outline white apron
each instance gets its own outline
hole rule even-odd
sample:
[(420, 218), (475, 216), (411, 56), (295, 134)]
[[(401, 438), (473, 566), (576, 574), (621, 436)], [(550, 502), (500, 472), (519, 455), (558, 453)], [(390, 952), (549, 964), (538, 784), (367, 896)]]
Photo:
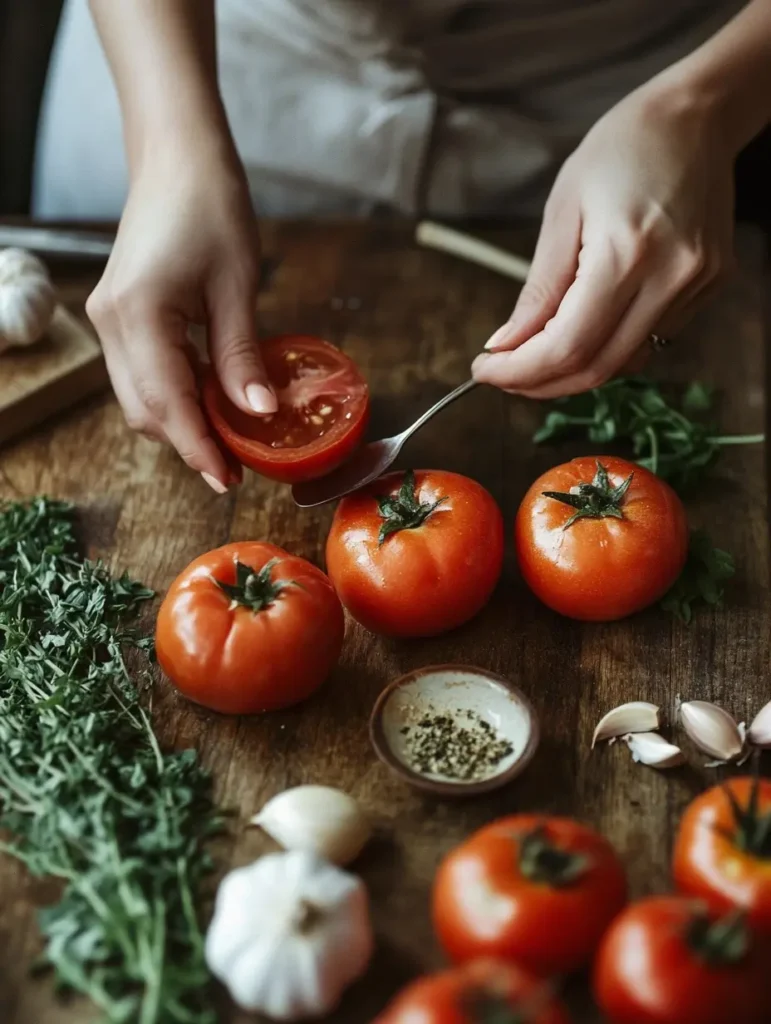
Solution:
[[(560, 164), (598, 117), (628, 92), (699, 45), (745, 4), (742, 0), (388, 0), (219, 0), (217, 7), (220, 80), (226, 108), (258, 209), (269, 215), (367, 214), (380, 207), (408, 214), (423, 212), (437, 217), (537, 215)], [(39, 138), (34, 197), (36, 215), (54, 218), (115, 218), (120, 214), (127, 190), (117, 98), (87, 10), (87, 0), (67, 0), (47, 87)]]

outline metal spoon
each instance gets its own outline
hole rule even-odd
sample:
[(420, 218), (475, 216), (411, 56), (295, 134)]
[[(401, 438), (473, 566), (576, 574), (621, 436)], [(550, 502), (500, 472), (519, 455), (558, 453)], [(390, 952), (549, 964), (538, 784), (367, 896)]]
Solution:
[(468, 380), (443, 398), (425, 412), (409, 427), (398, 435), (371, 443), (359, 449), (347, 462), (326, 476), (294, 485), (292, 491), (295, 503), (302, 508), (314, 507), (334, 501), (363, 487), (377, 479), (393, 464), (407, 440), (437, 413), (476, 387), (477, 381)]

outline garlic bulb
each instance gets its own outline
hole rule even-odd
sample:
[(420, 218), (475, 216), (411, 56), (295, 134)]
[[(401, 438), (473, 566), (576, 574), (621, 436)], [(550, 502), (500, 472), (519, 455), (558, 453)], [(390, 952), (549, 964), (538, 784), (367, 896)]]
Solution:
[(643, 701), (636, 701), (623, 704), (606, 713), (599, 722), (594, 731), (591, 747), (594, 748), (597, 742), (618, 737), (631, 733), (654, 731), (659, 728), (659, 707), (651, 703)]
[(366, 891), (362, 881), (304, 850), (270, 854), (227, 875), (219, 886), (214, 914), (206, 939), (205, 951), (208, 965), (215, 976), (225, 984), (235, 1002), (247, 1010), (258, 1011), (280, 1021), (293, 1021), (325, 1015), (335, 1008), (343, 992), (367, 967), (374, 945)]
[(659, 734), (651, 732), (629, 734), (623, 737), (630, 750), (634, 761), (659, 769), (664, 769), (681, 765), (686, 761), (680, 748), (672, 744)]
[(335, 864), (344, 865), (355, 859), (371, 836), (371, 824), (352, 797), (337, 789), (316, 785), (306, 785), (289, 789), (270, 800), (258, 815), (252, 819), (252, 823), (261, 827), (275, 840), (287, 849), (309, 850)]
[(710, 767), (736, 760), (743, 753), (745, 737), (743, 724), (738, 726), (730, 714), (717, 705), (709, 702), (696, 700), (682, 703), (679, 708), (682, 724), (688, 736), (700, 750), (716, 759)]
[(14, 346), (27, 346), (35, 343), (45, 334), (52, 320), (56, 303), (55, 291), (45, 266), (32, 254), (20, 249), (7, 249), (0, 252), (0, 352)]

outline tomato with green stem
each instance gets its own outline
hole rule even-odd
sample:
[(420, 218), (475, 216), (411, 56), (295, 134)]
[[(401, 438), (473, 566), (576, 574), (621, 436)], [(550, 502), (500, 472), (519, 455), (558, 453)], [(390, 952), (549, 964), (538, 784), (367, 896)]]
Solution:
[(571, 819), (517, 814), (499, 820), (479, 830), (446, 857), (435, 876), (433, 894), (433, 917), (436, 934), (447, 955), (455, 962), (465, 962), (478, 957), (498, 957), (518, 963), (540, 975), (549, 976), (578, 970), (590, 961), (606, 928), (626, 902), (626, 882), (624, 868), (608, 840), (593, 830)]
[(714, 912), (726, 912), (735, 907), (745, 909), (750, 923), (755, 929), (771, 935), (771, 780), (738, 776), (699, 795), (688, 807), (681, 820), (674, 847), (673, 874), (678, 888), (683, 892), (703, 899)]
[(334, 346), (318, 338), (295, 335), (283, 335), (260, 340), (260, 349), (267, 373), (278, 399), (278, 412), (269, 416), (252, 416), (235, 407), (226, 396), (215, 374), (211, 370), (204, 380), (203, 396), (207, 417), (225, 447), (243, 464), (264, 476), (281, 482), (294, 483), (322, 476), (332, 471), (349, 457), (362, 440), (368, 423), (369, 401), (367, 384), (353, 361)]
[(767, 1024), (771, 1018), (771, 985), (768, 980), (771, 951), (768, 940), (752, 934), (737, 912), (721, 918), (711, 917), (702, 902), (678, 896), (648, 897), (632, 905), (619, 915), (604, 937), (594, 965), (593, 990), (597, 1002), (611, 1024)]
[(245, 541), (227, 545), (206, 553), (191, 563), (171, 585), (158, 613), (155, 648), (160, 667), (184, 696), (210, 709), (229, 714), (248, 714), (288, 707), (305, 699), (323, 683), (339, 658), (344, 636), (344, 614), (328, 578), (314, 565), (271, 544)]
[(553, 994), (551, 985), (514, 964), (492, 960), (478, 960), (458, 967), (421, 978), (410, 984), (396, 997), (373, 1024), (570, 1024), (567, 1011)]
[(686, 562), (689, 538), (686, 515), (681, 501), (668, 484), (641, 467), (616, 457), (583, 457), (553, 468), (534, 482), (521, 503), (515, 523), (515, 543), (521, 574), (532, 591), (548, 606), (562, 615), (585, 621), (610, 621), (624, 617), (655, 603), (673, 586)]
[(326, 546), (327, 569), (341, 601), (355, 619), (373, 632), (402, 637), (431, 636), (456, 628), (477, 614), (490, 598), (502, 571), (504, 546), (503, 517), (494, 499), (477, 481), (446, 471), (423, 470), (389, 474), (365, 489), (342, 499), (336, 511)]

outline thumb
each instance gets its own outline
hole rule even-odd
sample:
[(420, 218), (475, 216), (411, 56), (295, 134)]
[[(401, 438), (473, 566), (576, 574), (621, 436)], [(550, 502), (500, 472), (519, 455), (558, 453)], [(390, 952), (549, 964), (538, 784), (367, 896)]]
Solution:
[(555, 315), (563, 297), (576, 275), (580, 245), (580, 218), (578, 205), (573, 202), (568, 210), (564, 204), (549, 203), (546, 208), (530, 270), (509, 320), (496, 330), (485, 345), (487, 351), (513, 350), (542, 330), (547, 322)]
[(228, 397), (237, 407), (250, 414), (267, 415), (277, 412), (278, 404), (264, 367), (259, 349), (256, 326), (256, 302), (252, 288), (237, 292), (234, 288), (220, 286), (209, 302), (209, 346), (211, 358), (223, 389)]

